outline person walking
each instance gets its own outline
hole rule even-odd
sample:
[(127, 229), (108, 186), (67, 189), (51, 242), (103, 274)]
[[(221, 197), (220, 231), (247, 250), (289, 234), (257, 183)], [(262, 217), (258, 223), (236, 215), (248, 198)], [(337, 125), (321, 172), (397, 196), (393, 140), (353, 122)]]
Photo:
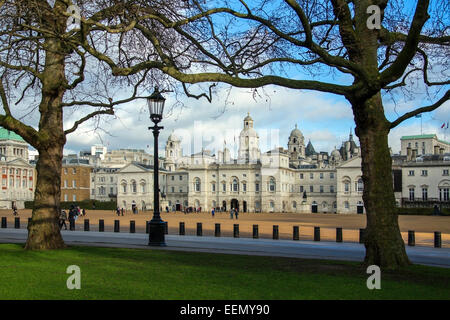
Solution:
[(211, 212), (213, 219), (215, 215), (215, 210), (213, 207)]
[(75, 230), (71, 227), (75, 224), (75, 210), (73, 205), (72, 205), (69, 211), (69, 216), (70, 230)]
[(230, 218), (233, 219), (233, 214), (234, 214), (233, 210), (235, 209), (231, 208), (233, 209), (230, 209)]
[(18, 215), (17, 207), (15, 203), (12, 205), (13, 213), (13, 215), (16, 216)]
[(238, 210), (236, 207), (235, 212), (236, 221), (238, 218)]
[(121, 211), (121, 215), (124, 216), (124, 209), (122, 206)]
[(120, 208), (118, 207), (117, 206), (116, 211), (117, 216), (120, 216)]
[(67, 219), (67, 215), (65, 211), (66, 210), (62, 210), (60, 215), (60, 219), (59, 223), (60, 225), (60, 229), (61, 231), (63, 224), (65, 228), (66, 231), (67, 229), (66, 221)]

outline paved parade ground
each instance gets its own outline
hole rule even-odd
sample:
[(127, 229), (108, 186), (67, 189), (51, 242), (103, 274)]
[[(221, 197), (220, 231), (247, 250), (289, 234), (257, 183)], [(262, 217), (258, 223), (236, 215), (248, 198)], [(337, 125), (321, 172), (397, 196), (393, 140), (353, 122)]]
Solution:
[[(196, 236), (196, 227), (198, 222), (202, 222), (203, 236), (214, 236), (215, 223), (221, 223), (221, 237), (233, 237), (233, 224), (239, 224), (239, 238), (252, 238), (253, 225), (257, 224), (259, 229), (259, 238), (272, 239), (273, 225), (279, 225), (279, 239), (292, 240), (293, 226), (299, 226), (300, 232), (300, 240), (313, 240), (314, 227), (321, 227), (321, 241), (335, 241), (337, 227), (343, 228), (343, 242), (359, 242), (359, 229), (366, 227), (366, 215), (306, 214), (278, 213), (240, 213), (237, 221), (236, 218), (230, 219), (230, 214), (217, 212), (213, 218), (210, 213), (194, 213), (170, 212), (161, 214), (163, 220), (168, 222), (169, 235), (178, 235), (180, 222), (184, 222), (187, 236)], [(416, 246), (434, 246), (434, 231), (440, 231), (442, 235), (442, 247), (450, 248), (450, 217), (444, 216), (408, 216), (400, 215), (399, 223), (403, 238), (407, 243), (408, 230), (415, 230)], [(114, 225), (114, 220), (120, 220), (120, 232), (129, 232), (130, 220), (135, 220), (136, 233), (144, 233), (146, 222), (152, 219), (152, 212), (140, 212), (134, 215), (129, 211), (118, 217), (113, 211), (97, 210), (88, 210), (86, 217), (78, 217), (76, 224), (76, 231), (82, 231), (84, 227), (84, 219), (89, 219), (91, 231), (98, 231), (98, 220), (102, 218), (105, 222), (105, 232), (113, 231)], [(8, 228), (14, 228), (14, 217), (11, 210), (0, 210), (0, 217), (8, 217)], [(31, 215), (31, 210), (19, 210), (19, 216), (21, 220), (21, 228), (25, 228), (27, 220)]]

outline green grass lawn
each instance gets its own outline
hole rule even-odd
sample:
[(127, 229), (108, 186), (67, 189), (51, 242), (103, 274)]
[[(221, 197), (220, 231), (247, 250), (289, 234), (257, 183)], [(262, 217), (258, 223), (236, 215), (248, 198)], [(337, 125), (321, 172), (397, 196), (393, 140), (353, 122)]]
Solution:
[[(85, 247), (70, 247), (64, 250), (36, 252), (23, 250), (20, 244), (0, 244), (0, 299), (197, 299), (201, 300), (214, 299), (372, 299), (450, 299), (450, 269), (445, 269), (421, 266), (412, 266), (395, 273), (382, 271), (381, 280), (381, 290), (367, 290), (366, 283), (368, 275), (358, 263), (286, 258), (184, 252), (156, 250)], [(70, 275), (65, 273), (68, 265), (78, 265), (81, 270), (81, 290), (68, 290), (65, 283)]]

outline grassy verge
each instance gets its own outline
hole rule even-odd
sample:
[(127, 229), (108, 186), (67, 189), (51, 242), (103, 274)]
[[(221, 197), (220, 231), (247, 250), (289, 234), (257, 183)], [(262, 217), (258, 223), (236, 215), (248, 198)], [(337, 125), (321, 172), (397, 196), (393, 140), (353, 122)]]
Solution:
[[(381, 281), (381, 290), (368, 290), (366, 286), (367, 275), (358, 263), (284, 258), (183, 252), (156, 250), (85, 247), (71, 247), (65, 250), (35, 252), (23, 250), (21, 245), (13, 244), (0, 244), (0, 299), (199, 299), (203, 300), (212, 299), (411, 299), (450, 299), (450, 270), (423, 266), (411, 266), (399, 272), (382, 272)], [(70, 275), (65, 272), (68, 265), (78, 265), (81, 270), (81, 290), (69, 290), (66, 286), (66, 281)]]

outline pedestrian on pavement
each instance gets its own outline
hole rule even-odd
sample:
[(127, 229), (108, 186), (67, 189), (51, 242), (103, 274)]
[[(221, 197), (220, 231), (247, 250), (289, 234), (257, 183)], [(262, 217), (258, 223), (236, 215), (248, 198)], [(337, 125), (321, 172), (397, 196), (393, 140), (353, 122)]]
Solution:
[(230, 209), (230, 218), (233, 219), (233, 217), (234, 211), (233, 213), (234, 209), (232, 209), (234, 208)]
[(59, 224), (61, 230), (63, 225), (64, 225), (66, 231), (67, 229), (66, 221), (67, 219), (67, 215), (65, 211), (66, 210), (62, 210), (60, 215), (60, 219)]
[(13, 213), (13, 215), (16, 216), (18, 215), (17, 207), (15, 203), (12, 205)]
[(213, 219), (215, 215), (215, 209), (213, 208), (211, 212), (212, 214)]
[(236, 207), (235, 212), (235, 216), (237, 220), (238, 218), (238, 210)]
[(124, 216), (124, 209), (122, 206), (121, 211), (121, 215)]
[(117, 206), (116, 211), (117, 216), (120, 216), (120, 208), (118, 207)]

